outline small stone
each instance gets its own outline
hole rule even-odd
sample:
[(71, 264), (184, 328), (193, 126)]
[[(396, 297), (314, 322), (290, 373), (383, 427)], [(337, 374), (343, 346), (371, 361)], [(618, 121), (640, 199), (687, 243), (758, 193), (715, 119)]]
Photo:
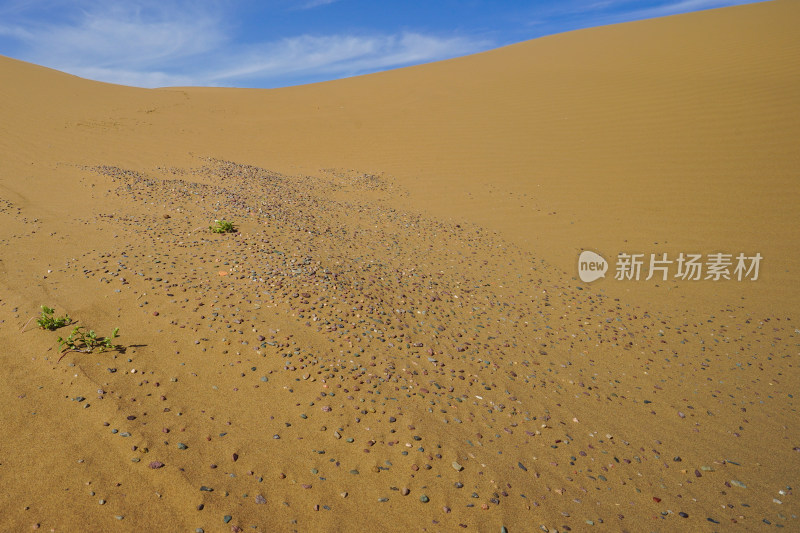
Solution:
[(223, 518), (224, 523), (228, 523), (232, 520), (232, 516), (230, 515), (225, 515)]
[(164, 467), (164, 463), (163, 463), (159, 461), (151, 461), (153, 462), (149, 463), (149, 468), (154, 469), (158, 469)]
[(423, 494), (423, 495), (420, 496), (420, 501), (423, 503), (428, 503), (429, 501), (429, 500), (428, 496)]
[(452, 462), (452, 467), (457, 471), (462, 471), (464, 467), (462, 465), (455, 461)]

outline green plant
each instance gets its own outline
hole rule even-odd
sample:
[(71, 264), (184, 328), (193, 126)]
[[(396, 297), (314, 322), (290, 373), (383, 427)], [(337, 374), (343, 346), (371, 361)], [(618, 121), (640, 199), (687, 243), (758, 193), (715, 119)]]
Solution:
[(55, 330), (72, 323), (72, 320), (67, 313), (62, 317), (58, 318), (54, 318), (54, 309), (43, 305), (41, 307), (41, 316), (37, 319), (37, 323), (41, 329)]
[(215, 220), (215, 223), (208, 228), (215, 233), (229, 233), (236, 232), (236, 229), (232, 223), (225, 220)]
[(75, 326), (70, 335), (65, 338), (59, 337), (57, 341), (62, 351), (66, 352), (68, 351), (93, 352), (97, 347), (101, 353), (107, 350), (119, 350), (120, 346), (112, 343), (113, 339), (118, 337), (119, 328), (115, 328), (109, 337), (99, 337), (93, 330), (85, 331), (84, 326)]

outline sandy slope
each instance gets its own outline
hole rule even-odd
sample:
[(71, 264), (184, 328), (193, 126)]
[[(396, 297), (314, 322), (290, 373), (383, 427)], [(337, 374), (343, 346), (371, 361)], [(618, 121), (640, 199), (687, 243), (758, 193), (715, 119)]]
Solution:
[[(795, 29), (800, 4), (777, 1), (558, 35), (455, 60), (346, 80), (270, 91), (195, 88), (143, 90), (96, 83), (0, 57), (0, 303), (3, 410), (0, 414), (0, 529), (109, 530), (348, 530), (357, 525), (437, 531), (557, 529), (662, 530), (798, 527), (791, 485), (797, 477), (797, 347), (800, 132), (800, 40)], [(617, 253), (760, 253), (764, 257), (758, 281), (617, 281), (579, 282), (575, 263), (581, 249), (594, 249), (611, 261)], [(125, 353), (69, 354), (57, 363), (56, 334), (21, 326), (45, 303), (106, 334), (119, 325)], [(241, 229), (237, 235), (215, 236), (204, 229), (216, 218), (233, 218)]]

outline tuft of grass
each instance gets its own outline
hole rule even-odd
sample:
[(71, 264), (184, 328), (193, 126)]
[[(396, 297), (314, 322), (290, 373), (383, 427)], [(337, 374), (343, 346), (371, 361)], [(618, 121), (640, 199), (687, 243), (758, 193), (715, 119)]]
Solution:
[(215, 220), (214, 224), (209, 226), (209, 229), (214, 233), (232, 233), (237, 231), (233, 223), (225, 220)]
[(72, 324), (72, 320), (67, 313), (63, 317), (55, 318), (54, 315), (55, 310), (44, 305), (41, 305), (41, 316), (37, 319), (37, 323), (40, 328), (53, 331), (67, 325)]
[(92, 330), (85, 331), (86, 328), (82, 326), (75, 326), (70, 335), (65, 338), (59, 337), (57, 340), (62, 351), (67, 352), (67, 351), (92, 352), (97, 349), (101, 352), (108, 350), (118, 350), (122, 347), (111, 342), (119, 336), (119, 328), (115, 328), (109, 337), (100, 337)]

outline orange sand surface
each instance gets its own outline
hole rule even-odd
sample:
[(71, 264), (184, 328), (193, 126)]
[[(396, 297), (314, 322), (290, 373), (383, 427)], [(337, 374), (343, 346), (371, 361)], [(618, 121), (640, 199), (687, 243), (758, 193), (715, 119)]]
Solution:
[[(556, 35), (458, 59), (332, 82), (274, 90), (183, 88), (148, 90), (97, 83), (0, 56), (0, 451), (0, 531), (481, 531), (743, 531), (800, 528), (794, 489), (800, 476), (800, 432), (797, 413), (800, 274), (800, 2), (779, 0)], [(758, 279), (680, 280), (613, 279), (619, 252), (677, 256), (681, 253), (762, 255)], [(78, 324), (105, 336), (119, 326), (118, 350), (61, 353), (57, 340)], [(606, 278), (588, 284), (578, 278), (578, 254), (593, 249), (610, 261)], [(76, 322), (49, 332), (36, 325), (41, 304)], [(218, 235), (207, 229), (217, 219), (234, 221), (238, 232)]]

